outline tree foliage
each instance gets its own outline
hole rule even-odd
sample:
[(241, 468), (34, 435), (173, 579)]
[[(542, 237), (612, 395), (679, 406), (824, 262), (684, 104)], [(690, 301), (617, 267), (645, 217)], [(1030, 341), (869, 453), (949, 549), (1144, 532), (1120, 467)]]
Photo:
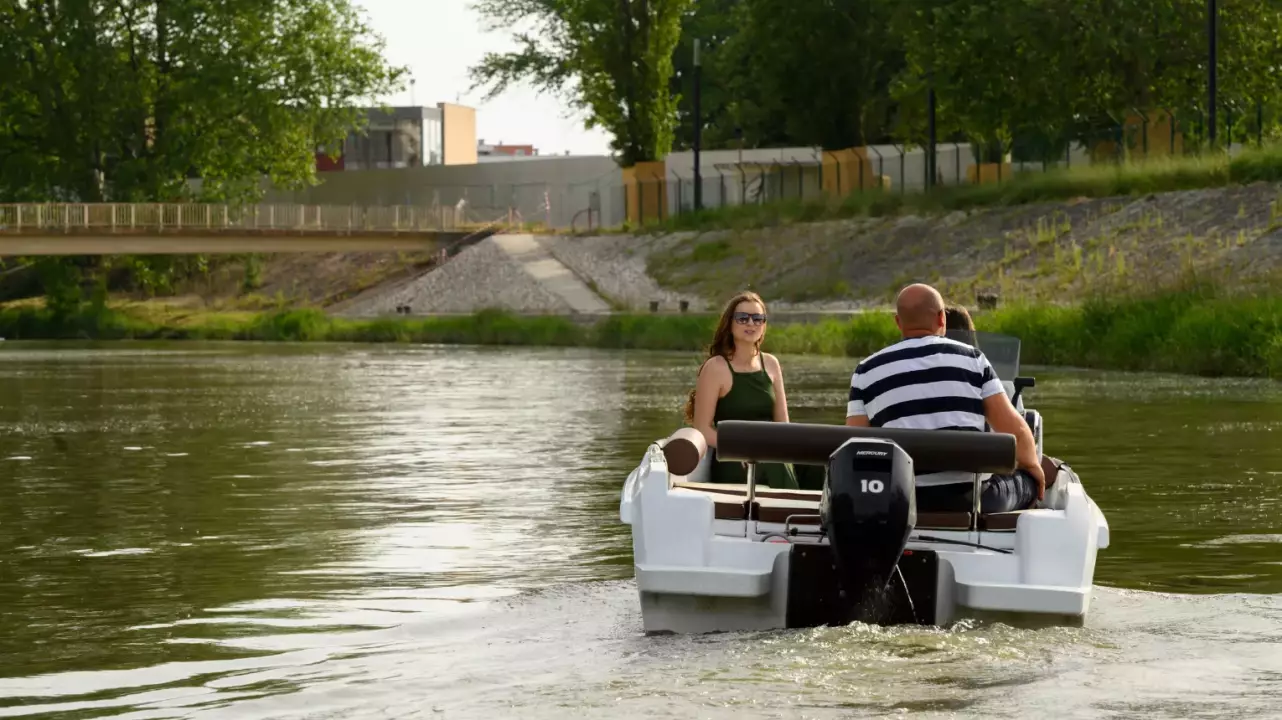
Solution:
[(241, 200), (255, 195), (261, 175), (284, 186), (306, 183), (314, 171), (313, 151), (318, 144), (338, 143), (361, 118), (361, 105), (395, 87), (401, 71), (385, 65), (379, 45), (346, 0), (0, 0), (0, 127), (0, 194), (13, 199), (98, 201), (173, 200), (189, 196), (188, 178), (201, 178), (201, 196), (217, 200)]
[[(1207, 8), (1204, 0), (1015, 0), (923, 0), (902, 5), (892, 29), (903, 41), (908, 60), (908, 70), (897, 79), (893, 94), (900, 106), (901, 132), (919, 141), (924, 136), (926, 88), (933, 82), (937, 95), (937, 115), (940, 133), (957, 133), (989, 149), (1008, 150), (1017, 137), (1049, 156), (1061, 154), (1069, 141), (1100, 139), (1102, 133), (1114, 134), (1125, 118), (1137, 113), (1174, 112), (1184, 116), (1205, 114), (1207, 103)], [(1234, 105), (1253, 108), (1259, 103), (1277, 103), (1282, 97), (1276, 78), (1279, 65), (1279, 5), (1272, 0), (1221, 0), (1218, 37), (1219, 99), (1220, 109)], [(986, 152), (984, 160), (994, 161), (998, 153)]]
[(569, 99), (572, 105), (587, 112), (587, 127), (604, 127), (613, 137), (612, 148), (623, 166), (659, 159), (668, 154), (673, 142), (676, 104), (668, 86), (673, 72), (673, 53), (680, 37), (682, 17), (694, 0), (482, 0), (474, 7), (498, 28), (533, 27), (513, 34), (516, 51), (487, 54), (471, 72), (476, 87), (487, 87), (487, 96), (491, 98), (517, 82), (529, 82), (541, 90), (552, 91)]
[(731, 88), (723, 79), (732, 76), (723, 71), (722, 48), (736, 30), (734, 11), (740, 0), (698, 0), (683, 17), (680, 40), (673, 54), (673, 72), (669, 90), (676, 101), (677, 122), (673, 150), (688, 150), (693, 146), (695, 73), (694, 68), (694, 42), (700, 40), (702, 91), (701, 99), (702, 141), (705, 147), (727, 146), (734, 138), (738, 120), (733, 111)]
[(733, 100), (743, 123), (745, 139), (751, 145), (785, 143), (835, 149), (884, 140), (890, 121), (891, 104), (887, 91), (891, 80), (902, 67), (904, 57), (887, 27), (896, 2), (892, 0), (743, 0), (738, 11), (738, 31), (727, 40), (722, 76), (732, 89)]
[[(280, 186), (297, 187), (313, 179), (315, 147), (338, 144), (363, 118), (362, 106), (397, 87), (402, 72), (383, 61), (381, 46), (346, 0), (0, 0), (0, 201), (148, 202), (192, 199), (239, 202), (257, 197), (263, 177)], [(101, 266), (97, 260), (44, 260), (41, 271), (47, 282), (77, 283), (77, 268)], [(115, 266), (134, 267), (142, 280), (162, 283), (174, 258), (152, 257), (119, 259)]]
[[(475, 74), (496, 93), (515, 81), (528, 80), (541, 89), (565, 92), (591, 113), (591, 122), (610, 130), (625, 161), (660, 158), (668, 147), (652, 141), (676, 122), (676, 148), (689, 149), (693, 138), (693, 42), (702, 41), (702, 134), (705, 148), (733, 146), (739, 129), (746, 147), (815, 146), (829, 149), (896, 141), (919, 145), (926, 141), (928, 89), (935, 89), (937, 137), (975, 142), (982, 161), (996, 161), (1018, 147), (1024, 156), (1054, 159), (1075, 142), (1117, 138), (1125, 118), (1170, 112), (1180, 118), (1182, 133), (1195, 140), (1207, 108), (1207, 5), (1200, 0), (699, 0), (481, 0), (481, 11), (500, 26), (534, 23), (532, 31), (516, 34), (517, 52), (489, 55)], [(1257, 110), (1275, 130), (1282, 115), (1282, 3), (1277, 0), (1219, 0), (1219, 132), (1241, 138), (1249, 126), (1259, 132)], [(646, 28), (661, 28), (663, 32), (637, 45)], [(671, 53), (670, 65), (655, 60), (664, 47)], [(679, 42), (669, 32), (673, 21), (681, 23)], [(636, 116), (649, 122), (628, 124)]]

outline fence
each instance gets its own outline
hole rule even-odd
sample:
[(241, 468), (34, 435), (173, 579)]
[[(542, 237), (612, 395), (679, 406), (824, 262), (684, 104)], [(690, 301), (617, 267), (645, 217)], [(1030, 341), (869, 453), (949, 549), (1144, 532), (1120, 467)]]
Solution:
[[(1024, 173), (1141, 158), (1182, 155), (1199, 150), (1204, 145), (1205, 128), (1196, 112), (1161, 112), (1135, 113), (1119, 122), (1106, 119), (1089, 131), (1076, 131), (1077, 140), (1069, 144), (1044, 138), (1018, 138), (1012, 147), (977, 162), (976, 148), (968, 143), (943, 142), (937, 145), (932, 179), (925, 149), (889, 143), (825, 153), (813, 148), (735, 149), (706, 150), (701, 156), (700, 179), (693, 175), (693, 156), (688, 152), (670, 154), (663, 162), (646, 164), (660, 168), (657, 175), (638, 169), (629, 178), (606, 158), (545, 158), (536, 162), (492, 163), (467, 167), (418, 168), (325, 174), (323, 186), (304, 193), (274, 193), (273, 200), (312, 204), (391, 204), (453, 210), (460, 222), (493, 222), (496, 218), (527, 229), (586, 230), (655, 221), (695, 210), (697, 193), (703, 209), (831, 197), (871, 191), (905, 194), (935, 187), (982, 183), (1005, 183)], [(1230, 153), (1265, 138), (1263, 108), (1226, 108), (1219, 140), (1231, 142)]]
[[(624, 217), (633, 223), (659, 221), (695, 210), (786, 201), (812, 201), (870, 191), (902, 194), (926, 191), (933, 187), (1013, 182), (1020, 175), (1144, 158), (1177, 157), (1190, 153), (1195, 146), (1182, 135), (1160, 127), (1139, 130), (1108, 130), (1084, 142), (1070, 143), (1055, 155), (1043, 155), (1042, 159), (1013, 159), (1010, 152), (992, 162), (976, 162), (976, 150), (971, 144), (945, 143), (937, 145), (933, 184), (928, 182), (930, 167), (925, 149), (899, 146), (869, 146), (859, 152), (816, 153), (814, 159), (769, 162), (721, 163), (702, 169), (699, 180), (689, 171), (637, 179), (635, 189), (619, 188), (613, 194), (624, 207)], [(1241, 152), (1245, 145), (1236, 141), (1227, 148), (1230, 156)], [(696, 206), (696, 188), (701, 192)]]
[(430, 186), (425, 190), (434, 205), (456, 207), (471, 217), (509, 217), (514, 225), (531, 229), (545, 228), (554, 229), (616, 227), (622, 224), (626, 217), (622, 196), (618, 194), (622, 187), (621, 173), (616, 171), (612, 177), (595, 181), (551, 183), (509, 183)]
[(207, 204), (60, 203), (56, 204), (0, 204), (0, 233), (17, 235), (85, 231), (129, 233), (146, 232), (278, 231), (324, 233), (441, 231), (462, 229), (477, 223), (476, 216), (451, 206), (390, 206), (382, 207), (268, 204), (242, 206)]

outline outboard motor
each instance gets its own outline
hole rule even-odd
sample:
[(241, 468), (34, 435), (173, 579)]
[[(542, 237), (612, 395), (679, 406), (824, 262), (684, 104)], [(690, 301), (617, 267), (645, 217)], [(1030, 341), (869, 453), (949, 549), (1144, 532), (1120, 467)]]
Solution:
[(845, 621), (879, 622), (886, 609), (885, 592), (916, 523), (913, 459), (897, 444), (888, 440), (868, 438), (851, 438), (829, 456), (826, 481), (820, 507), (821, 522), (828, 536), (847, 616)]

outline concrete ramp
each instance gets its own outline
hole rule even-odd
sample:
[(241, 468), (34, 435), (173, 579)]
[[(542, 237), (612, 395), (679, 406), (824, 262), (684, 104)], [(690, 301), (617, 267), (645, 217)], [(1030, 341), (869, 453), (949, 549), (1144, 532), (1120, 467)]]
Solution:
[(595, 292), (565, 265), (554, 257), (531, 234), (493, 235), (499, 247), (515, 261), (544, 288), (562, 299), (577, 313), (608, 313), (611, 309), (608, 303)]

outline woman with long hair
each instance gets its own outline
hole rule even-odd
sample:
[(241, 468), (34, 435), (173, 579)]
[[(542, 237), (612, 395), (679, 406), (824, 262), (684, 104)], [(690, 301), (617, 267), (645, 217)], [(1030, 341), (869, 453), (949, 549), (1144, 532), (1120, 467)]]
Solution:
[[(716, 425), (723, 420), (740, 420), (789, 422), (781, 365), (775, 357), (759, 350), (766, 334), (767, 314), (765, 303), (755, 292), (744, 291), (731, 298), (720, 317), (712, 342), (707, 349), (707, 358), (700, 369), (695, 389), (688, 396), (685, 411), (685, 421), (703, 434), (713, 455), (711, 481), (718, 483), (746, 483), (746, 464), (739, 462), (720, 462), (714, 457), (717, 440)], [(758, 465), (758, 482), (773, 488), (799, 488), (791, 464), (763, 463)]]

